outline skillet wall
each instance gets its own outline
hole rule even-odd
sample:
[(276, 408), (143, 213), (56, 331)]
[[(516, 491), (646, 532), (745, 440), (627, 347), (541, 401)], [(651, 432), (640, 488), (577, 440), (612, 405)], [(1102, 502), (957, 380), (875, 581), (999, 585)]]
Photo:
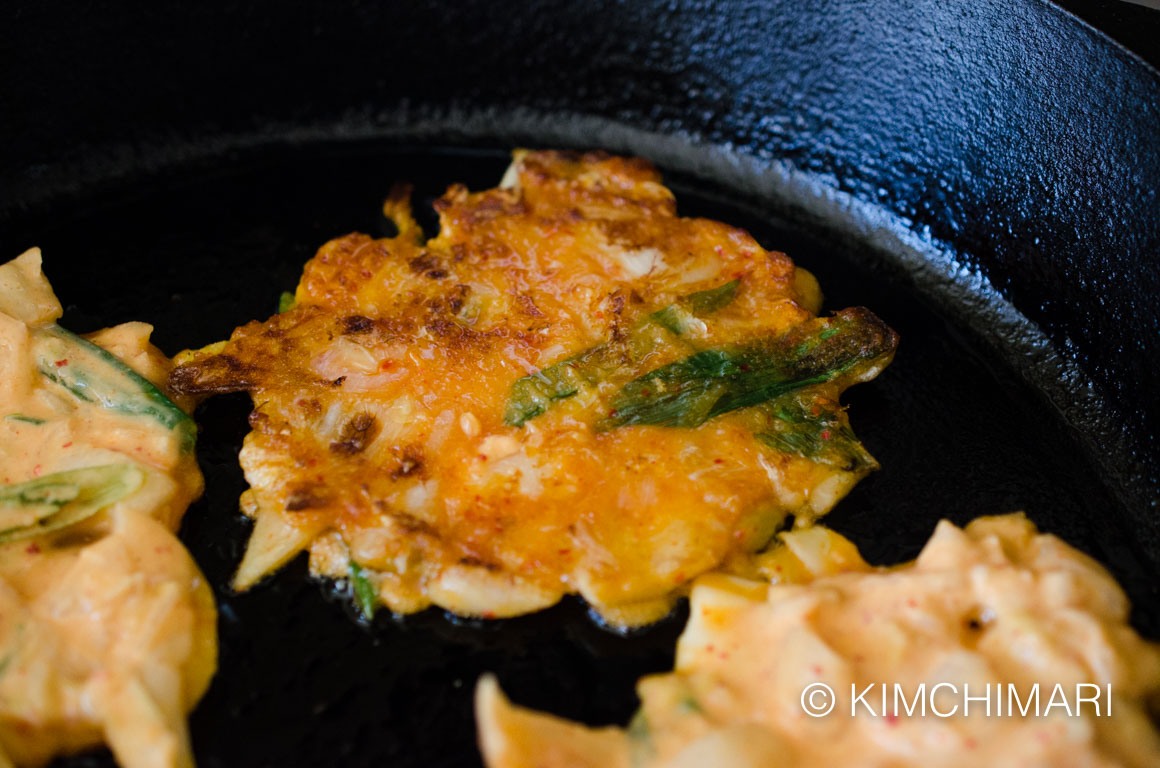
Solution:
[[(1080, 22), (1042, 0), (934, 2), (572, 2), (298, 2), (260, 0), (219, 6), (148, 4), (129, 10), (90, 3), (9, 3), (9, 21), (0, 27), (0, 217), (131, 174), (239, 145), (325, 136), (393, 135), (432, 141), (500, 144), (548, 136), (617, 149), (641, 149), (620, 134), (584, 133), (593, 118), (720, 148), (752, 169), (801, 175), (842, 197), (888, 210), (893, 223), (953, 259), (948, 295), (967, 308), (987, 283), (1041, 329), (1066, 364), (1056, 372), (1067, 386), (1045, 389), (1102, 459), (1155, 562), (1160, 562), (1160, 463), (1151, 442), (1160, 425), (1160, 334), (1154, 312), (1160, 292), (1160, 75)], [(1007, 338), (1012, 354), (1037, 356), (1035, 340)], [(1043, 375), (1043, 360), (1028, 361), (1027, 376)]]

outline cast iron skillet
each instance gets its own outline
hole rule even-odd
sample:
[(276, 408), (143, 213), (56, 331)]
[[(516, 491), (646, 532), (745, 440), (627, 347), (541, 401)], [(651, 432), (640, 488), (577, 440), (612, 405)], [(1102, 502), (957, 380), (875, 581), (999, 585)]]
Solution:
[[(878, 563), (912, 557), (938, 520), (1025, 509), (1037, 523), (1105, 561), (1129, 591), (1138, 629), (1159, 638), (1160, 458), (1155, 448), (1160, 234), (1160, 74), (1046, 2), (745, 3), (688, 1), (401, 4), (261, 1), (213, 9), (153, 6), (134, 13), (79, 3), (69, 10), (17, 3), (14, 22), (1, 26), (0, 257), (40, 244), (71, 328), (82, 331), (133, 318), (153, 322), (158, 343), (169, 352), (223, 338), (238, 323), (267, 316), (319, 243), (350, 230), (385, 233), (377, 206), (394, 179), (416, 181), (421, 208), (450, 181), (493, 185), (512, 145), (595, 147), (647, 156), (665, 168), (685, 212), (739, 223), (819, 274), (830, 308), (866, 304), (900, 331), (897, 362), (875, 382), (849, 391), (853, 425), (885, 468), (857, 488), (828, 519)], [(362, 627), (296, 564), (244, 596), (226, 588), (247, 532), (235, 504), (244, 483), (235, 461), (249, 403), (226, 397), (202, 407), (200, 453), (209, 489), (188, 514), (182, 535), (218, 592), (222, 649), (219, 676), (191, 722), (200, 766), (472, 765), (475, 756), (469, 695), (479, 672), (493, 669), (516, 701), (594, 723), (625, 722), (635, 706), (632, 684), (639, 675), (668, 668), (683, 615), (624, 639), (594, 625), (576, 600), (527, 619), (488, 623), (455, 621), (436, 612)], [(65, 760), (68, 765), (109, 765), (107, 754)]]

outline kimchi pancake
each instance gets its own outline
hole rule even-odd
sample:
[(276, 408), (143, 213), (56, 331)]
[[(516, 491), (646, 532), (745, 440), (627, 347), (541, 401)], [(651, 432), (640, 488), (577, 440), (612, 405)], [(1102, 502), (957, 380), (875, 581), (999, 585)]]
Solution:
[(499, 188), (474, 193), (455, 185), (437, 202), (441, 232), (427, 241), (411, 216), (405, 188), (396, 188), (384, 209), (400, 231), (386, 240), (353, 233), (327, 243), (307, 265), (296, 291), (279, 315), (238, 328), (228, 341), (180, 356), (170, 384), (184, 394), (249, 391), (255, 407), (240, 459), (250, 486), (241, 503), (256, 524), (234, 585), (244, 590), (307, 548), (313, 574), (348, 579), (355, 599), (368, 617), (380, 603), (404, 614), (434, 604), (464, 616), (501, 617), (537, 610), (578, 592), (612, 625), (632, 626), (658, 619), (696, 575), (722, 566), (741, 573), (790, 516), (806, 522), (826, 513), (876, 463), (853, 435), (838, 399), (845, 386), (874, 377), (892, 358), (898, 337), (871, 312), (857, 307), (819, 318), (821, 296), (815, 279), (780, 253), (766, 251), (745, 231), (715, 221), (677, 217), (673, 196), (647, 162), (597, 153), (519, 152)]

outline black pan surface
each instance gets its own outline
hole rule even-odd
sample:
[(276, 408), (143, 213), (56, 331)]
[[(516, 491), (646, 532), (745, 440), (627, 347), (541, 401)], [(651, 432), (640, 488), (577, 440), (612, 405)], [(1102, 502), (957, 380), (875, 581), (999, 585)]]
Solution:
[[(208, 493), (187, 514), (181, 534), (213, 585), (220, 605), (221, 663), (215, 682), (191, 719), (196, 754), (200, 767), (348, 765), (453, 766), (477, 764), (471, 705), (472, 688), (481, 672), (494, 671), (515, 701), (595, 724), (625, 723), (636, 705), (633, 684), (640, 675), (670, 668), (684, 613), (624, 638), (595, 625), (577, 599), (525, 619), (489, 622), (459, 621), (434, 610), (404, 619), (382, 616), (365, 628), (330, 588), (308, 580), (304, 558), (248, 593), (238, 596), (227, 587), (250, 527), (236, 508), (245, 483), (235, 457), (247, 428), (248, 398), (233, 396), (210, 400), (200, 408), (200, 457)], [(860, 304), (870, 307), (902, 334), (897, 360), (877, 381), (848, 391), (853, 426), (884, 466), (843, 501), (826, 521), (858, 544), (871, 562), (890, 563), (914, 556), (941, 517), (962, 523), (978, 515), (1025, 510), (1036, 523), (1108, 563), (1136, 603), (1135, 624), (1153, 638), (1160, 633), (1160, 607), (1154, 599), (1153, 571), (1133, 541), (1119, 503), (1057, 411), (976, 334), (916, 288), (875, 249), (792, 219), (793, 212), (687, 174), (669, 174), (683, 215), (713, 216), (748, 228), (766, 247), (781, 249), (819, 276), (830, 309)], [(394, 179), (415, 181), (417, 207), (429, 232), (435, 224), (428, 204), (453, 180), (481, 188), (495, 184), (508, 160), (502, 151), (403, 145), (382, 141), (325, 143), (237, 152), (108, 187), (98, 196), (45, 204), (0, 227), (0, 241), (13, 253), (36, 243), (44, 248), (47, 272), (67, 308), (63, 323), (80, 332), (136, 318), (156, 325), (155, 340), (168, 353), (226, 337), (236, 325), (272, 314), (279, 292), (294, 287), (303, 262), (328, 238), (356, 230), (385, 236), (390, 230), (378, 207)], [(112, 765), (107, 753), (60, 761), (62, 766)]]

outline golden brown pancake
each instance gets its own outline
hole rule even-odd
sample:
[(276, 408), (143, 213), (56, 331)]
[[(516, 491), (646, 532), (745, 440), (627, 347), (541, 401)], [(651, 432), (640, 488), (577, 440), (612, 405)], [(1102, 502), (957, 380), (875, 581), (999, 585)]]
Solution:
[(546, 151), (518, 152), (500, 187), (476, 193), (455, 185), (437, 202), (441, 233), (426, 242), (410, 215), (405, 189), (393, 193), (384, 210), (399, 225), (398, 237), (377, 240), (357, 233), (331, 241), (307, 264), (290, 308), (268, 320), (239, 327), (228, 341), (182, 357), (170, 383), (183, 394), (249, 391), (256, 407), (240, 459), (251, 487), (241, 505), (257, 523), (235, 583), (242, 590), (308, 548), (314, 574), (350, 579), (354, 595), (367, 614), (380, 602), (403, 614), (434, 604), (461, 615), (495, 617), (531, 612), (578, 592), (609, 622), (625, 627), (657, 619), (696, 575), (723, 565), (742, 570), (791, 514), (804, 521), (822, 515), (876, 464), (852, 435), (838, 398), (845, 386), (874, 377), (891, 360), (898, 338), (869, 311), (858, 308), (819, 318), (821, 298), (815, 279), (780, 253), (766, 251), (746, 232), (719, 222), (677, 217), (673, 196), (652, 166), (640, 159)]

